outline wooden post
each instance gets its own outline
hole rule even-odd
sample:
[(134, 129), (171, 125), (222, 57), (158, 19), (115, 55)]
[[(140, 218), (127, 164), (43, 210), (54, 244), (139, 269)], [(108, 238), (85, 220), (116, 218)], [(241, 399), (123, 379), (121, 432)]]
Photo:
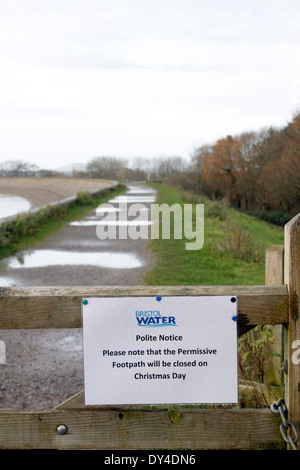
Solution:
[[(283, 385), (283, 376), (282, 365), (284, 353), (283, 338), (283, 329), (282, 325), (266, 325), (272, 332), (274, 337), (274, 341), (270, 346), (269, 351), (271, 355), (274, 355), (266, 364), (264, 368), (264, 383), (272, 384), (280, 386)], [(279, 286), (284, 284), (284, 245), (271, 245), (266, 249), (265, 268), (265, 284), (269, 286)]]
[(273, 286), (278, 286), (284, 284), (284, 245), (270, 245), (266, 251), (266, 262), (265, 260), (266, 265), (265, 280), (266, 285)]
[(288, 420), (293, 423), (300, 434), (300, 374), (299, 353), (296, 356), (297, 349), (299, 352), (300, 331), (299, 301), (300, 289), (300, 213), (285, 225), (285, 256), (284, 279), (289, 291), (289, 312), (288, 335), (288, 375), (286, 391), (286, 401), (288, 412)]

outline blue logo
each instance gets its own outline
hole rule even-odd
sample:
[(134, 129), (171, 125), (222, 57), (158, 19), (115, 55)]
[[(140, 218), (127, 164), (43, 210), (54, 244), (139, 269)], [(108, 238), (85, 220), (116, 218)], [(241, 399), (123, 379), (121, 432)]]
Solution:
[(136, 311), (136, 317), (138, 325), (144, 327), (158, 327), (173, 326), (177, 326), (176, 321), (174, 316), (162, 316), (160, 312), (161, 311)]

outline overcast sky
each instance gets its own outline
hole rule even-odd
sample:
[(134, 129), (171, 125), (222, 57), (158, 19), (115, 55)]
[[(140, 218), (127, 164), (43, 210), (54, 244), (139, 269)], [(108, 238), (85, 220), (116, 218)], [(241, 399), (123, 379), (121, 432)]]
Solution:
[(195, 148), (228, 135), (270, 126), (283, 127), (300, 107), (300, 0), (24, 0), (0, 0), (0, 162), (12, 159), (19, 159), (37, 164), (40, 168), (56, 168), (75, 162), (85, 162), (96, 156), (104, 155), (130, 157), (181, 156), (187, 159)]

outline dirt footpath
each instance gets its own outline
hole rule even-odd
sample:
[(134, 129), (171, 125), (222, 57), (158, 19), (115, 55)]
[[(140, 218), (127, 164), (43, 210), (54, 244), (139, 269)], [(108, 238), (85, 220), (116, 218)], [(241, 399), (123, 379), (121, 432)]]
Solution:
[[(47, 239), (43, 245), (2, 261), (0, 268), (0, 285), (33, 286), (120, 285), (142, 285), (144, 274), (154, 266), (153, 254), (148, 248), (149, 241), (140, 239), (134, 240), (99, 240), (96, 234), (95, 210), (82, 221), (82, 225), (69, 225)], [(0, 331), (0, 339), (6, 343), (6, 364), (0, 364), (0, 407), (14, 409), (48, 409), (56, 406), (63, 401), (84, 388), (83, 368), (82, 329), (70, 329), (68, 330), (38, 330)], [(155, 198), (155, 193), (150, 188), (145, 190), (142, 186), (132, 186), (127, 194), (142, 201), (144, 196)], [(66, 264), (62, 261), (71, 254), (72, 259), (83, 256), (87, 264), (80, 260), (77, 264)], [(33, 258), (37, 260), (35, 266), (30, 265)], [(46, 254), (51, 261), (43, 262)], [(92, 259), (94, 265), (89, 265), (87, 259)], [(111, 267), (107, 260), (111, 260)]]

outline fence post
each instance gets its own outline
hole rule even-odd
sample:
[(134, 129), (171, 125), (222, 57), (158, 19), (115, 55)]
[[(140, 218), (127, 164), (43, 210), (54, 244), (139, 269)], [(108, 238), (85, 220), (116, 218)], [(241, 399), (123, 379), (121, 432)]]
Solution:
[(289, 310), (288, 337), (288, 374), (286, 392), (286, 400), (288, 411), (288, 418), (293, 424), (300, 433), (300, 373), (299, 354), (294, 354), (299, 351), (300, 337), (300, 330), (299, 303), (298, 299), (300, 294), (300, 213), (285, 225), (285, 254), (284, 279), (289, 291)]
[[(265, 364), (264, 371), (264, 383), (273, 384), (280, 386), (284, 384), (282, 366), (284, 353), (283, 338), (283, 329), (282, 325), (266, 325), (272, 331), (274, 338), (274, 342), (270, 345), (269, 350), (270, 354), (274, 356)], [(284, 245), (271, 245), (266, 249), (265, 266), (265, 284), (271, 286), (278, 286), (284, 284)]]

